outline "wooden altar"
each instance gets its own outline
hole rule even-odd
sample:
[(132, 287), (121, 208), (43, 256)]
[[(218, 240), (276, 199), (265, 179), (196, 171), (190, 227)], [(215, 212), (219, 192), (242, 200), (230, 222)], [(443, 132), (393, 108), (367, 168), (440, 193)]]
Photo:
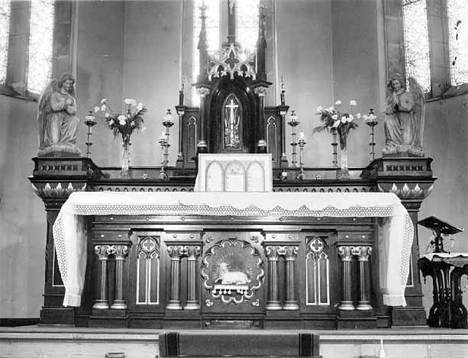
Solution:
[[(35, 192), (43, 200), (47, 214), (46, 272), (41, 323), (102, 327), (176, 327), (199, 328), (368, 328), (426, 325), (417, 261), (419, 248), (416, 234), (403, 267), (408, 270), (405, 287), (398, 302), (383, 301), (389, 284), (381, 264), (393, 254), (401, 254), (399, 248), (386, 252), (379, 235), (385, 232), (382, 225), (390, 217), (373, 209), (364, 216), (352, 210), (339, 216), (323, 207), (313, 212), (310, 201), (288, 213), (273, 207), (260, 214), (252, 209), (232, 212), (225, 207), (215, 211), (192, 211), (182, 207), (133, 213), (117, 211), (82, 211), (85, 219), (70, 226), (75, 232), (87, 234), (71, 260), (85, 268), (85, 276), (75, 278), (76, 286), (64, 285), (63, 275), (70, 273), (59, 257), (64, 249), (54, 237), (53, 228), (60, 211), (71, 194), (111, 193), (160, 194), (175, 198), (194, 191), (199, 154), (264, 153), (271, 155), (272, 195), (286, 194), (301, 199), (326, 192), (335, 203), (352, 194), (355, 206), (371, 193), (384, 193), (400, 200), (392, 205), (405, 207), (414, 227), (418, 221), (419, 207), (430, 192), (434, 181), (429, 157), (384, 157), (375, 160), (365, 168), (350, 168), (350, 178), (339, 178), (339, 168), (299, 168), (286, 158), (286, 115), (289, 108), (282, 90), (279, 106), (265, 105), (265, 95), (271, 83), (266, 79), (264, 15), (260, 12), (259, 38), (255, 55), (240, 58), (241, 49), (235, 38), (235, 27), (229, 26), (228, 40), (218, 58), (208, 56), (203, 14), (199, 48), (200, 74), (195, 85), (201, 97), (199, 107), (186, 106), (182, 92), (176, 109), (179, 119), (178, 157), (173, 167), (131, 167), (129, 177), (121, 178), (119, 168), (101, 167), (88, 158), (53, 155), (34, 158), (35, 168), (30, 178)], [(229, 204), (224, 193), (217, 193), (225, 204)], [(235, 5), (228, 15), (231, 20), (235, 17)]]

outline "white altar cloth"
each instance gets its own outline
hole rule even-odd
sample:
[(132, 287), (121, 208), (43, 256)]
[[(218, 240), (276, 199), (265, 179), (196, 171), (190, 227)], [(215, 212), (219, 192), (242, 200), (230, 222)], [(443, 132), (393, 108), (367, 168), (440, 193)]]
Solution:
[(53, 227), (53, 232), (60, 272), (65, 286), (64, 306), (80, 306), (86, 268), (87, 242), (87, 233), (84, 229), (85, 215), (172, 215), (189, 216), (193, 215), (216, 216), (233, 216), (267, 218), (279, 218), (287, 216), (306, 217), (380, 217), (378, 242), (380, 281), (384, 304), (392, 306), (407, 306), (404, 295), (409, 269), (409, 264), (414, 231), (411, 219), (397, 196), (391, 193), (307, 193), (303, 192), (285, 193), (243, 192), (157, 192), (153, 193), (77, 192), (72, 194), (62, 207)]

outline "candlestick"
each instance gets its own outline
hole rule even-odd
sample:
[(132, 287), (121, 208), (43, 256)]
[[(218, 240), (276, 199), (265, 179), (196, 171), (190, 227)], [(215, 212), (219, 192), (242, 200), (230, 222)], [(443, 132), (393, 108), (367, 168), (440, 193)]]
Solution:
[(285, 103), (285, 97), (284, 80), (282, 75), (281, 80), (281, 93), (280, 95), (281, 105), (283, 105), (284, 107)]
[(172, 114), (169, 108), (163, 118), (163, 126), (165, 127), (165, 131), (162, 131), (161, 137), (159, 142), (161, 146), (161, 170), (158, 178), (164, 180), (168, 179), (168, 176), (165, 170), (169, 161), (168, 158), (168, 151), (170, 146), (169, 139), (170, 133), (170, 129), (174, 124)]
[(91, 154), (90, 148), (92, 145), (93, 144), (91, 140), (92, 132), (92, 127), (97, 123), (95, 120), (95, 118), (92, 111), (89, 111), (88, 115), (85, 117), (85, 121), (84, 123), (88, 128), (86, 145), (87, 147), (87, 157), (89, 158)]
[(300, 151), (299, 153), (300, 171), (298, 175), (297, 174), (297, 179), (302, 180), (306, 179), (305, 178), (304, 167), (304, 148), (306, 144), (306, 142), (304, 138), (304, 133), (302, 130), (300, 133), (300, 138), (298, 142), (299, 147)]
[(292, 147), (292, 166), (297, 167), (297, 163), (296, 156), (297, 156), (296, 151), (296, 147), (298, 144), (296, 140), (296, 134), (295, 127), (301, 123), (297, 121), (298, 117), (294, 110), (292, 110), (291, 113), (290, 117), (291, 121), (287, 123), (290, 125), (292, 129), (291, 136), (292, 134), (292, 142), (290, 143)]
[(370, 147), (370, 151), (371, 161), (374, 161), (375, 157), (375, 144), (376, 146), (375, 139), (375, 133), (374, 128), (378, 123), (373, 109), (371, 108), (369, 111), (369, 115), (364, 115), (363, 117), (365, 122), (370, 128), (370, 141), (369, 145)]

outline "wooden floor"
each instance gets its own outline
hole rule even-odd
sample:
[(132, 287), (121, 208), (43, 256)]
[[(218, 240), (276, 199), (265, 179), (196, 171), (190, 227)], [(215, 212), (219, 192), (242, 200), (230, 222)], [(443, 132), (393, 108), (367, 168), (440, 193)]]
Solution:
[[(163, 331), (140, 329), (111, 329), (81, 328), (61, 326), (27, 326), (23, 327), (0, 327), (0, 357), (31, 358), (79, 358), (106, 358), (154, 358), (159, 356), (159, 334)], [(425, 327), (420, 328), (398, 328), (371, 330), (309, 331), (320, 336), (320, 353), (323, 358), (364, 358), (379, 357), (380, 344), (382, 340), (386, 358), (468, 358), (468, 329), (433, 329)], [(241, 335), (267, 335), (273, 332), (277, 335), (278, 331), (258, 330), (253, 331), (233, 330), (216, 331), (212, 330), (205, 330), (207, 335), (231, 333)], [(222, 357), (221, 351), (218, 357)]]

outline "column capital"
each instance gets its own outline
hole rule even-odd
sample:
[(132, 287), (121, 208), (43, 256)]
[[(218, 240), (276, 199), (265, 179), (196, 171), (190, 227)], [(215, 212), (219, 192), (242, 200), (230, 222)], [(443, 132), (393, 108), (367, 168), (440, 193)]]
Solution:
[(342, 261), (350, 261), (352, 260), (353, 252), (352, 254), (353, 246), (339, 246), (338, 249), (338, 253)]
[(168, 253), (172, 260), (180, 260), (181, 257), (185, 255), (186, 255), (185, 248), (185, 246), (179, 245), (168, 245), (167, 248)]
[(114, 247), (113, 249), (112, 245), (95, 245), (94, 250), (95, 254), (97, 255), (99, 260), (108, 260), (109, 256), (113, 254), (114, 252)]
[(359, 261), (368, 261), (369, 258), (372, 252), (372, 247), (370, 246), (353, 246), (351, 250), (353, 255), (357, 256)]
[(118, 244), (120, 245), (112, 245), (111, 248), (115, 257), (116, 260), (124, 260), (124, 258), (128, 255), (129, 249), (129, 245), (124, 245)]

